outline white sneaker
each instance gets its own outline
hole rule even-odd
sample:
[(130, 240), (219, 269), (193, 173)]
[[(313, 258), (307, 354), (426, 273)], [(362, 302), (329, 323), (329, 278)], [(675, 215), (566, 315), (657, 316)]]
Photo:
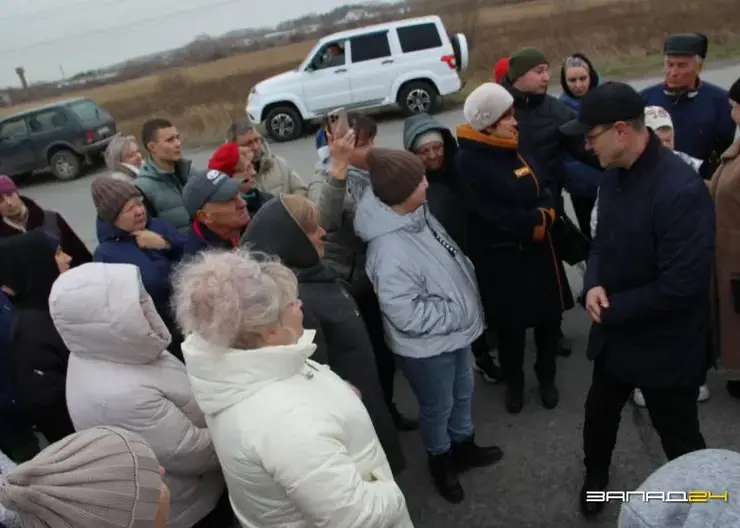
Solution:
[(642, 407), (646, 407), (646, 403), (643, 394), (639, 388), (633, 391), (633, 401), (637, 406)]
[(699, 392), (697, 400), (699, 402), (704, 402), (708, 400), (710, 396), (710, 394), (707, 385), (702, 385), (699, 390)]

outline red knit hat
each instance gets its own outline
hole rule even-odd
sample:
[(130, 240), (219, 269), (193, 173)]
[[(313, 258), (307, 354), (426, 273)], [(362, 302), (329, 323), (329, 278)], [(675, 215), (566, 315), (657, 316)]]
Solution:
[(234, 142), (228, 142), (219, 147), (209, 160), (208, 165), (208, 170), (216, 170), (233, 177), (236, 171), (236, 168), (240, 158), (240, 151), (238, 145)]
[(503, 57), (496, 62), (494, 69), (494, 82), (499, 83), (504, 77), (508, 73), (509, 65), (509, 57)]

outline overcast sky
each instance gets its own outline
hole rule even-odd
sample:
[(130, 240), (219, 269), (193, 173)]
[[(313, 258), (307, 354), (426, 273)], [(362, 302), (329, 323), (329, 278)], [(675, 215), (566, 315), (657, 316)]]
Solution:
[(16, 0), (0, 0), (0, 87), (19, 84), (14, 69), (18, 66), (24, 66), (29, 82), (62, 78), (60, 66), (68, 77), (78, 72), (120, 62), (130, 58), (180, 46), (202, 33), (217, 35), (236, 29), (251, 27), (272, 26), (288, 18), (293, 18), (312, 12), (325, 12), (341, 5), (358, 2), (343, 0), (36, 0), (26, 2)]

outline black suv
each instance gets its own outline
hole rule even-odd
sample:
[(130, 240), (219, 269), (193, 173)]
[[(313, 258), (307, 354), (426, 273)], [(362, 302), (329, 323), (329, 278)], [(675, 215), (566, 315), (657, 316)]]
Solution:
[(79, 176), (84, 163), (90, 164), (98, 160), (116, 132), (116, 125), (111, 115), (89, 98), (75, 98), (55, 102), (8, 116), (0, 116), (0, 174), (6, 174), (14, 178), (49, 168), (58, 180), (71, 180)]

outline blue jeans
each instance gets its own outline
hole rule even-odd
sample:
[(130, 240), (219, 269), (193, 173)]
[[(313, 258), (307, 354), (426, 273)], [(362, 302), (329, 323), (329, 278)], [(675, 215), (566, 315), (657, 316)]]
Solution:
[(432, 455), (439, 455), (450, 450), (452, 442), (460, 442), (474, 435), (474, 426), (472, 420), (472, 397), (474, 389), (474, 382), (470, 347), (427, 358), (410, 358), (396, 355), (399, 367), (408, 381), (419, 403), (419, 419), (421, 436), (426, 449)]

